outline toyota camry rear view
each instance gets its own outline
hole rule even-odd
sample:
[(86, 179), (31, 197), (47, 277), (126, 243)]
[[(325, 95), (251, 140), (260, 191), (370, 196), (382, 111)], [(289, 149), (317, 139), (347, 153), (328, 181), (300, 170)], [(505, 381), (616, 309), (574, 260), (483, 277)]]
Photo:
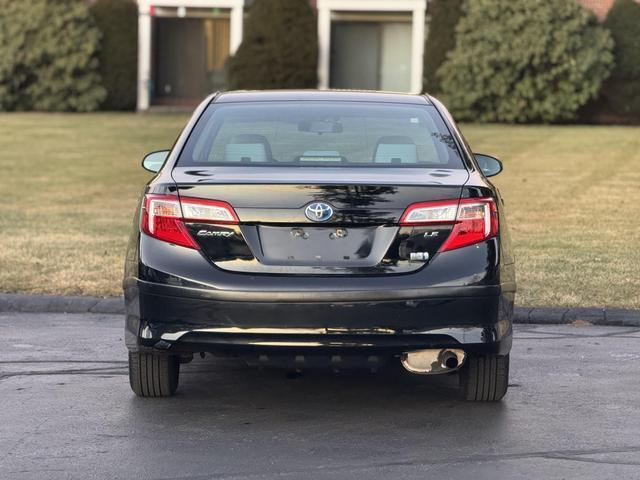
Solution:
[(201, 103), (171, 150), (145, 156), (144, 167), (157, 173), (144, 189), (135, 218), (126, 259), (124, 286), (127, 309), (125, 341), (129, 351), (129, 379), (134, 393), (147, 397), (171, 396), (178, 387), (180, 365), (202, 352), (235, 356), (251, 365), (302, 370), (310, 368), (377, 369), (397, 361), (413, 374), (426, 375), (456, 372), (465, 399), (476, 401), (499, 401), (507, 392), (515, 289), (515, 269), (500, 194), (487, 178), (502, 170), (498, 159), (473, 153), (444, 106), (430, 96), (357, 92), (281, 91), (277, 92), (232, 92), (213, 95)]

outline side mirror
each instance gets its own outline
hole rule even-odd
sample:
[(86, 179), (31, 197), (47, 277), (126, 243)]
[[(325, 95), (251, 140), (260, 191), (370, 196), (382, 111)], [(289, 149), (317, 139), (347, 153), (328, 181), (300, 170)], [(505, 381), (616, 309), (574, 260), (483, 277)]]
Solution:
[(503, 166), (500, 160), (496, 158), (489, 155), (481, 154), (473, 154), (481, 170), (486, 177), (494, 176), (498, 174), (503, 170)]
[(142, 164), (143, 168), (151, 172), (156, 173), (159, 171), (165, 162), (170, 152), (169, 150), (158, 151), (152, 152), (146, 155), (143, 159)]

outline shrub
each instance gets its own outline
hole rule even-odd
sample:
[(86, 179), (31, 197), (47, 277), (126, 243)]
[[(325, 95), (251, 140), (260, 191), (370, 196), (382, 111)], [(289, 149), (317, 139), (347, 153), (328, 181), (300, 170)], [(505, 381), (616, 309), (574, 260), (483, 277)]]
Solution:
[(423, 89), (433, 94), (438, 93), (441, 89), (437, 73), (440, 67), (444, 62), (448, 53), (455, 47), (455, 29), (462, 13), (462, 0), (433, 0), (429, 2), (427, 12), (430, 16), (429, 29), (427, 39), (425, 44)]
[(604, 84), (601, 97), (606, 109), (615, 114), (623, 116), (640, 122), (640, 5), (634, 0), (616, 0), (603, 25), (609, 29), (615, 42), (614, 55), (616, 64), (609, 79)]
[(456, 29), (456, 46), (440, 70), (444, 99), (459, 118), (465, 120), (509, 122), (549, 122), (574, 119), (577, 110), (591, 98), (595, 97), (613, 65), (613, 42), (607, 30), (597, 24), (595, 17), (573, 1), (561, 0), (532, 1), (528, 0), (465, 0), (462, 17)]
[(91, 13), (102, 36), (101, 47), (99, 55), (99, 72), (102, 80), (102, 84), (108, 94), (102, 105), (102, 109), (109, 110), (135, 110), (136, 102), (137, 68), (137, 41), (138, 10), (134, 0), (98, 0), (91, 7)]
[(105, 97), (105, 90), (101, 87), (96, 54), (99, 43), (99, 33), (92, 20), (85, 2), (73, 0), (0, 0), (0, 83), (0, 110), (54, 110), (87, 111), (95, 109)]
[(318, 48), (316, 19), (308, 0), (255, 0), (251, 8), (245, 24), (243, 41), (235, 55), (229, 59), (228, 70), (228, 83), (230, 89), (268, 89), (291, 88), (317, 88), (317, 62)]

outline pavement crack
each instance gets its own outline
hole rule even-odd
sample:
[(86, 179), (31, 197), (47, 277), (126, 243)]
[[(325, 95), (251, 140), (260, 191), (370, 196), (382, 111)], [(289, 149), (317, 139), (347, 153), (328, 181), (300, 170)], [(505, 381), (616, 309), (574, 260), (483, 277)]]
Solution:
[(84, 364), (127, 364), (127, 361), (109, 360), (16, 360), (12, 361), (0, 361), (0, 364), (63, 364), (73, 364), (77, 363)]
[(7, 450), (2, 458), (3, 461), (10, 456), (26, 439), (33, 435), (36, 435), (44, 424), (49, 421), (49, 417), (47, 417), (37, 424), (35, 428), (32, 432), (28, 432), (23, 435)]
[(101, 373), (108, 373), (114, 375), (124, 375), (128, 373), (123, 367), (114, 367), (89, 368), (85, 369), (69, 369), (53, 370), (35, 371), (13, 372), (3, 372), (0, 376), (0, 380), (2, 380), (13, 377), (26, 376), (75, 375), (81, 375)]
[(543, 458), (545, 458), (572, 461), (587, 463), (602, 464), (616, 465), (635, 466), (640, 466), (640, 461), (621, 461), (601, 459), (585, 458), (580, 456), (550, 455)]

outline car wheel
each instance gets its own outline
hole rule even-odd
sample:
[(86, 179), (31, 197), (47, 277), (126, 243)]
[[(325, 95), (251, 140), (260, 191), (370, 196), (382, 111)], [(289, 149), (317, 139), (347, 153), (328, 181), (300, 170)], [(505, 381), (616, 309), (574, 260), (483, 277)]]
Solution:
[(151, 353), (145, 353), (129, 352), (129, 376), (131, 388), (135, 394), (141, 397), (167, 397), (173, 395), (177, 389), (179, 376), (179, 362), (177, 357), (168, 355), (159, 355)]
[(507, 391), (509, 374), (509, 355), (503, 356), (489, 355), (487, 356), (470, 356), (466, 361), (461, 370), (460, 375), (461, 384), (466, 400), (471, 401), (492, 402), (499, 401), (503, 398)]

